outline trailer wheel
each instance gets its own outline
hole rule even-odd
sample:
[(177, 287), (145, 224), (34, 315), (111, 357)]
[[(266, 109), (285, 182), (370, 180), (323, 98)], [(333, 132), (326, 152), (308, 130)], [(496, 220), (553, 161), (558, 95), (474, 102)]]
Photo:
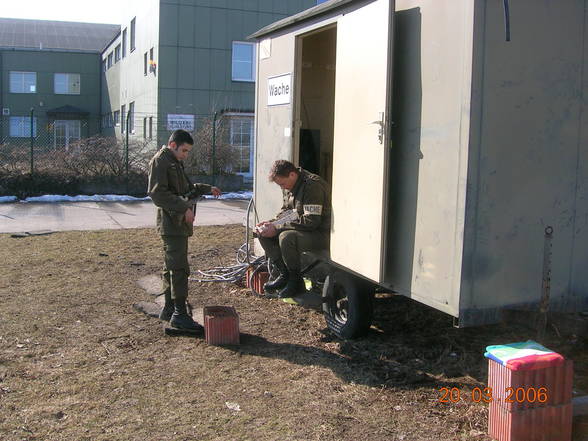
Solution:
[(322, 293), (323, 311), (328, 328), (340, 338), (349, 339), (360, 337), (366, 334), (370, 327), (372, 320), (374, 288), (368, 283), (359, 278), (340, 270), (336, 270), (330, 273), (325, 280)]

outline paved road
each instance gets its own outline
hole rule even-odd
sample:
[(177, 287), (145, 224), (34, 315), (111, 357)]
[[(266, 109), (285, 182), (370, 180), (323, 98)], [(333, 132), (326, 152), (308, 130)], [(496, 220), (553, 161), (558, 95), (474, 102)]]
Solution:
[[(140, 201), (138, 202), (81, 202), (41, 203), (37, 202), (0, 204), (0, 233), (52, 231), (90, 230), (137, 228), (147, 228), (155, 226), (155, 207), (151, 201)], [(243, 200), (221, 200), (208, 199), (198, 202), (195, 225), (209, 225), (240, 224), (244, 222), (246, 210), (248, 202)]]

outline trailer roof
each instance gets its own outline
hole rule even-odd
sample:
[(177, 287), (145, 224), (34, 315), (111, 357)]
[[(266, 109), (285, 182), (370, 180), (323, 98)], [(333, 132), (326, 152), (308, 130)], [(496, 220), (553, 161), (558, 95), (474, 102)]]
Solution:
[(348, 4), (359, 1), (357, 0), (330, 0), (305, 10), (299, 13), (275, 22), (261, 29), (247, 37), (249, 39), (257, 39), (287, 27), (306, 20), (310, 18), (318, 16)]

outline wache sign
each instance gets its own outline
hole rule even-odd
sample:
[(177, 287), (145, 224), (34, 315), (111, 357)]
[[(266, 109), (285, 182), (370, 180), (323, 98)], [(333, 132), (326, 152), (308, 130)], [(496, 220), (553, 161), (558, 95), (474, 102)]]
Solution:
[(285, 74), (268, 78), (268, 106), (290, 104), (291, 100), (291, 73)]

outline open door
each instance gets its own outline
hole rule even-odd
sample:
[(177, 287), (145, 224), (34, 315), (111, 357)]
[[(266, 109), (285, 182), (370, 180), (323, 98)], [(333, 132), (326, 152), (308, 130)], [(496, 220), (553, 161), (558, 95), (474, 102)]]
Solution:
[(382, 218), (386, 213), (388, 157), (388, 142), (389, 76), (390, 70), (394, 0), (376, 0), (341, 17), (337, 24), (333, 165), (332, 192), (333, 224), (331, 234), (331, 258), (334, 262), (376, 282), (382, 282), (385, 246), (384, 242), (386, 221)]

